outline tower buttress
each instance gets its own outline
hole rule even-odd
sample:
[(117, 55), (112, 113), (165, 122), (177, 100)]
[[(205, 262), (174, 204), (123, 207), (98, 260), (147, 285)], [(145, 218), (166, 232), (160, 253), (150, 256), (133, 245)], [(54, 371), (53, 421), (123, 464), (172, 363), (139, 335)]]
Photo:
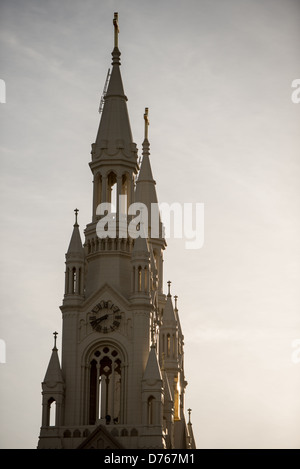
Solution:
[(153, 447), (162, 448), (162, 440), (161, 436), (163, 431), (163, 414), (164, 398), (163, 379), (157, 357), (156, 347), (152, 343), (150, 350), (146, 367), (142, 380), (142, 417), (143, 431), (141, 439), (141, 447), (147, 448), (149, 434), (151, 435)]
[(164, 308), (160, 330), (160, 360), (161, 364), (164, 356), (164, 368), (168, 377), (174, 405), (174, 416), (175, 420), (179, 420), (181, 418), (180, 407), (180, 403), (182, 391), (181, 386), (181, 371), (179, 366), (178, 343), (178, 325), (172, 301), (170, 290), (170, 286), (171, 282), (169, 280), (168, 285), (168, 293), (166, 303)]
[[(47, 435), (50, 430), (52, 434), (51, 447), (57, 449), (61, 448), (61, 442), (58, 429), (63, 423), (63, 416), (64, 396), (65, 386), (59, 361), (58, 352), (56, 345), (57, 332), (54, 332), (54, 345), (48, 366), (42, 385), (42, 420), (41, 437), (45, 434)], [(43, 448), (44, 439), (40, 438), (39, 448)], [(48, 442), (46, 447), (49, 447)]]
[(84, 251), (81, 239), (78, 222), (78, 209), (75, 209), (75, 221), (71, 238), (66, 255), (65, 287), (64, 304), (76, 303), (83, 300), (84, 294), (84, 262), (85, 264), (84, 255)]
[(62, 312), (62, 372), (64, 377), (66, 388), (65, 392), (66, 396), (64, 409), (65, 415), (64, 422), (68, 425), (72, 424), (76, 421), (79, 411), (76, 405), (76, 394), (72, 391), (76, 386), (77, 347), (78, 335), (78, 324), (79, 312), (85, 298), (85, 288), (84, 284), (85, 278), (85, 256), (80, 234), (78, 220), (78, 209), (75, 209), (75, 222), (73, 226), (73, 230), (66, 255), (65, 292), (62, 305), (60, 308)]

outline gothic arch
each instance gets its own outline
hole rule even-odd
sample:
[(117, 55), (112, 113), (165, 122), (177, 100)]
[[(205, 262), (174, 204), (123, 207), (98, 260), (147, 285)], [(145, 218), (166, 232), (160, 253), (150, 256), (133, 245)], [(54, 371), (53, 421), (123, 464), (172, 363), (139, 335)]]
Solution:
[(54, 397), (50, 397), (47, 402), (47, 419), (46, 426), (55, 426), (56, 424), (56, 400)]
[(84, 421), (90, 425), (94, 425), (100, 419), (105, 419), (107, 423), (125, 423), (126, 417), (126, 410), (125, 406), (127, 389), (127, 366), (128, 362), (126, 353), (121, 345), (115, 341), (102, 339), (89, 346), (84, 355), (84, 360), (83, 367), (85, 375), (84, 401), (84, 412), (85, 416)]
[(102, 196), (103, 198), (102, 191), (102, 183), (103, 185), (102, 179), (102, 175), (99, 171), (95, 174), (94, 179), (94, 194), (95, 206), (95, 210), (96, 210), (98, 205), (102, 202)]
[(117, 175), (115, 171), (111, 170), (107, 173), (106, 179), (107, 197), (107, 202), (109, 202), (115, 207), (115, 211), (117, 208), (117, 203), (118, 205), (117, 198)]

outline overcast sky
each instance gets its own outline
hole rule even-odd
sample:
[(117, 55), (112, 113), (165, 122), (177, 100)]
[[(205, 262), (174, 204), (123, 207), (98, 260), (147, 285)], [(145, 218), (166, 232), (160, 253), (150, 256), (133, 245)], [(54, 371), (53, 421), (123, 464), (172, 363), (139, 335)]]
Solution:
[(205, 243), (200, 250), (186, 250), (184, 240), (169, 239), (164, 262), (164, 282), (172, 280), (171, 293), (178, 296), (179, 311), (185, 339), (186, 408), (191, 407), (194, 432), (198, 448), (300, 448), (300, 362), (292, 361), (293, 341), (300, 338), (300, 134), (300, 105), (292, 102), (292, 80), (299, 78), (300, 4), (298, 0), (121, 0), (51, 0), (0, 0), (0, 78), (6, 82), (6, 103), (0, 105), (1, 195), (1, 299), (0, 338), (6, 342), (6, 364), (0, 364), (0, 448), (36, 448), (41, 420), (41, 387), (53, 345), (53, 331), (61, 332), (61, 306), (64, 286), (64, 261), (74, 222), (74, 208), (79, 208), (80, 233), (91, 220), (92, 200), (92, 175), (89, 168), (90, 146), (95, 140), (99, 121), (98, 108), (113, 48), (113, 12), (119, 11), (121, 68), (134, 140), (141, 150), (144, 107), (149, 106), (151, 162), (160, 202), (203, 202), (205, 207)]

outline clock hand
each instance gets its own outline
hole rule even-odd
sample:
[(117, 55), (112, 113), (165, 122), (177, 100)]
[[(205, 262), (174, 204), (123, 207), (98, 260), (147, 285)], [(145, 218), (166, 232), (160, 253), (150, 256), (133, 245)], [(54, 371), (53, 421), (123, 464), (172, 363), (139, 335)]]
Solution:
[(93, 327), (97, 326), (99, 323), (106, 319), (107, 319), (108, 315), (107, 314), (99, 318), (92, 320), (91, 324), (92, 324)]
[(98, 319), (98, 322), (100, 322), (108, 318), (108, 314), (107, 314), (103, 316)]

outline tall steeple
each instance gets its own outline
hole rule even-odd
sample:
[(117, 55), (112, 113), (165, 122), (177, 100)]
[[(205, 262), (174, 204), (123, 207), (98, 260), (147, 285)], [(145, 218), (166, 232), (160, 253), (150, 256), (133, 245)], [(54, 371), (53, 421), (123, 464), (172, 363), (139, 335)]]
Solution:
[(89, 164), (94, 175), (94, 189), (93, 220), (97, 220), (97, 206), (103, 202), (112, 203), (112, 193), (114, 185), (116, 185), (115, 198), (116, 212), (118, 213), (121, 208), (119, 206), (119, 196), (123, 195), (127, 197), (127, 207), (133, 202), (134, 180), (138, 170), (137, 148), (133, 140), (127, 106), (127, 96), (125, 95), (120, 68), (121, 63), (120, 60), (121, 53), (118, 46), (118, 36), (119, 32), (118, 15), (116, 12), (113, 20), (114, 28), (114, 48), (112, 52), (112, 70), (107, 90), (104, 99), (104, 106), (95, 143), (92, 144), (92, 162)]
[[(84, 244), (82, 244), (78, 221), (78, 209), (75, 209), (75, 221), (66, 256), (66, 270), (65, 293), (62, 306), (62, 349), (60, 367), (56, 344), (56, 332), (54, 347), (42, 387), (43, 391), (43, 418), (38, 448), (90, 449), (188, 448), (185, 437), (186, 424), (183, 409), (183, 356), (178, 345), (178, 310), (174, 311), (170, 291), (166, 297), (163, 291), (163, 254), (166, 244), (162, 234), (160, 217), (156, 236), (152, 235), (148, 222), (143, 215), (146, 206), (151, 216), (152, 205), (157, 203), (156, 190), (150, 163), (150, 144), (148, 139), (149, 121), (147, 107), (144, 114), (145, 134), (143, 144), (143, 157), (137, 183), (138, 165), (136, 146), (132, 138), (125, 94), (120, 71), (119, 29), (118, 16), (115, 12), (113, 21), (114, 29), (114, 46), (112, 54), (112, 71), (101, 111), (98, 133), (92, 147), (93, 201), (92, 218), (86, 227)], [(49, 417), (50, 407), (56, 402), (56, 420), (54, 426)], [(140, 213), (128, 213), (128, 208), (133, 202)], [(161, 349), (164, 345), (165, 357), (163, 366)], [(117, 224), (115, 232), (110, 227)]]
[(108, 87), (106, 94), (104, 98), (105, 101), (95, 145), (93, 149), (93, 159), (104, 157), (114, 157), (121, 154), (126, 157), (135, 160), (136, 156), (136, 147), (133, 141), (127, 108), (127, 96), (125, 95), (120, 68), (121, 63), (120, 61), (121, 51), (115, 46), (112, 53), (112, 70)]

